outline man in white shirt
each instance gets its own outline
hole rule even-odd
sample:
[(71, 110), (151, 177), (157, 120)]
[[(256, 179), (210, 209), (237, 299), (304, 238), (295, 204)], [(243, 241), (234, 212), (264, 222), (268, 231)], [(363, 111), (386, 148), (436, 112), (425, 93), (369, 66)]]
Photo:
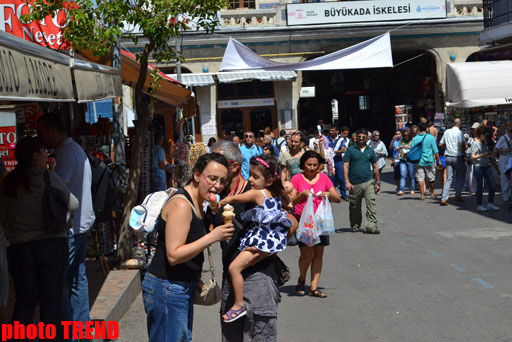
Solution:
[(510, 201), (512, 196), (511, 183), (509, 178), (506, 173), (507, 169), (507, 165), (512, 156), (512, 125), (509, 125), (506, 130), (506, 134), (501, 137), (498, 141), (495, 147), (495, 151), (499, 153), (499, 167), (501, 179), (501, 191), (503, 199), (506, 202)]
[(461, 124), (461, 119), (456, 118), (451, 129), (446, 130), (440, 142), (440, 146), (445, 148), (445, 153), (444, 153), (446, 161), (447, 177), (446, 181), (443, 187), (441, 205), (448, 205), (449, 193), (454, 176), (454, 173), (456, 176), (455, 189), (455, 200), (459, 202), (464, 202), (462, 195), (462, 191), (465, 183), (466, 169), (464, 159), (465, 144), (464, 133), (460, 130)]
[(69, 244), (69, 254), (68, 267), (66, 273), (66, 280), (69, 287), (70, 298), (64, 295), (62, 306), (63, 320), (82, 321), (80, 322), (90, 321), (88, 283), (85, 266), (85, 260), (87, 233), (95, 221), (95, 215), (93, 210), (92, 195), (91, 191), (92, 175), (91, 167), (86, 152), (72, 138), (67, 136), (64, 125), (58, 114), (50, 113), (40, 117), (37, 122), (37, 128), (38, 136), (42, 138), (45, 144), (49, 148), (55, 149), (56, 163), (55, 171), (68, 187), (70, 191), (79, 201), (79, 207), (74, 213), (72, 227), (68, 232)]

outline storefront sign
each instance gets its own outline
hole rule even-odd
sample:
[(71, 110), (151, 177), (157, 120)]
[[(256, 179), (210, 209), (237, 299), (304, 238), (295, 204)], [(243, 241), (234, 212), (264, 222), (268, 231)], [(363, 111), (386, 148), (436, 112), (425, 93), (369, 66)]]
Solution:
[(370, 22), (396, 20), (425, 19), (446, 18), (446, 0), (412, 0), (408, 1), (396, 0), (388, 0), (384, 1), (353, 1), (295, 4), (287, 4), (287, 25), (294, 25), (325, 24), (339, 23)]
[(68, 24), (67, 15), (69, 6), (72, 6), (73, 2), (64, 2), (65, 8), (60, 10), (52, 17), (48, 17), (39, 22), (30, 22), (26, 24), (21, 24), (21, 18), (29, 13), (31, 5), (27, 4), (24, 0), (0, 0), (0, 30), (7, 32), (37, 44), (54, 49), (70, 49), (70, 43), (63, 39), (63, 30)]
[(14, 148), (16, 144), (17, 139), (16, 134), (16, 114), (13, 112), (0, 112), (0, 155), (6, 167), (7, 171), (11, 171), (14, 167), (16, 163), (14, 152)]
[(315, 96), (315, 87), (301, 87), (300, 92), (300, 98), (314, 98)]
[(0, 46), (0, 99), (13, 100), (22, 100), (27, 101), (45, 99), (49, 101), (74, 101), (73, 88), (69, 66), (33, 56), (21, 53), (15, 50)]
[(217, 136), (217, 127), (215, 117), (215, 115), (208, 114), (206, 115), (201, 114), (200, 118), (201, 124), (201, 133), (203, 136), (208, 135), (212, 135)]
[(112, 74), (74, 69), (73, 72), (77, 86), (78, 103), (102, 100), (115, 97), (122, 96), (122, 85), (121, 74), (116, 75)]
[(236, 100), (232, 100), (218, 101), (218, 108), (235, 108), (248, 107), (269, 106), (273, 106), (275, 102), (273, 98), (264, 98), (260, 99), (250, 99)]

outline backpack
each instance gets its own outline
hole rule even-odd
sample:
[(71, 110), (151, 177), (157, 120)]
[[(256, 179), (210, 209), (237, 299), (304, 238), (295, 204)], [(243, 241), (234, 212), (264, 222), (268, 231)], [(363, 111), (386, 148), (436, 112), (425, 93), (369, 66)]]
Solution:
[(131, 210), (129, 224), (134, 230), (143, 232), (144, 233), (151, 233), (154, 229), (157, 219), (160, 214), (162, 208), (170, 197), (174, 195), (178, 190), (175, 188), (170, 188), (166, 190), (154, 192), (146, 196), (144, 200), (141, 204), (136, 206)]
[(107, 205), (111, 197), (112, 192), (110, 178), (110, 172), (106, 163), (90, 154), (91, 153), (87, 153), (91, 169), (92, 178), (91, 189), (93, 209), (97, 222), (108, 220), (111, 215), (111, 206)]
[(428, 134), (427, 132), (421, 141), (421, 142), (412, 147), (408, 153), (406, 155), (406, 160), (409, 162), (414, 163), (418, 163), (421, 159), (421, 158), (423, 151), (423, 142)]

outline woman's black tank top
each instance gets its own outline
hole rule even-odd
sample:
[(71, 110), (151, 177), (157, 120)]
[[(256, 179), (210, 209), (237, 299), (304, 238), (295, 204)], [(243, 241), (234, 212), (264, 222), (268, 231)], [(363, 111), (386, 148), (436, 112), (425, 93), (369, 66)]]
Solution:
[[(192, 259), (184, 263), (179, 264), (175, 266), (171, 266), (168, 261), (166, 256), (165, 237), (165, 229), (166, 223), (162, 218), (160, 213), (155, 228), (158, 233), (156, 251), (148, 270), (149, 273), (159, 278), (176, 281), (199, 281), (201, 277), (202, 266), (204, 261), (204, 256), (202, 252)], [(205, 235), (206, 231), (205, 223), (192, 212), (192, 219), (189, 232), (186, 240), (186, 244), (192, 243)], [(186, 190), (180, 189), (177, 194), (183, 194), (192, 203), (192, 199)]]

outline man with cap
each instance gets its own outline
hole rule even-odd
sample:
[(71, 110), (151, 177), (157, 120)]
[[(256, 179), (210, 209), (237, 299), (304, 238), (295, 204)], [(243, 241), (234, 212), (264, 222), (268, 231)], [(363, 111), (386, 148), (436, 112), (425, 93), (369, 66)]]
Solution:
[(506, 130), (506, 134), (501, 137), (498, 141), (495, 147), (495, 151), (499, 153), (499, 167), (501, 179), (501, 190), (502, 196), (504, 201), (507, 202), (511, 200), (511, 185), (510, 178), (506, 175), (507, 165), (509, 161), (512, 156), (512, 122), (509, 122)]

